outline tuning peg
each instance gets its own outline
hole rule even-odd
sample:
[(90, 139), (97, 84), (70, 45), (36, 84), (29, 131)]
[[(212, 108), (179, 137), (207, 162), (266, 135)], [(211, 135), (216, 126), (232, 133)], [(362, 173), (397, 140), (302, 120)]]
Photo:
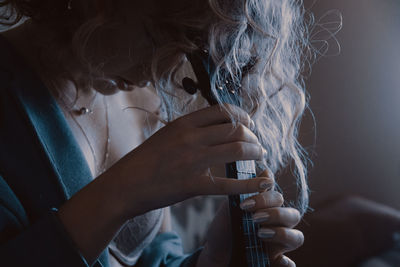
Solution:
[(188, 77), (185, 77), (182, 81), (182, 85), (186, 92), (192, 95), (193, 95), (197, 92), (198, 88), (198, 85), (193, 81), (194, 80)]

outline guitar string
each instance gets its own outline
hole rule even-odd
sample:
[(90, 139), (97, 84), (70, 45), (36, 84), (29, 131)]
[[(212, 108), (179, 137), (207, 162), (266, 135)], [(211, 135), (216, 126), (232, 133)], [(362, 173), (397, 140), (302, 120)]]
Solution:
[[(264, 255), (263, 248), (263, 244), (260, 238), (257, 237), (257, 231), (259, 230), (259, 226), (257, 223), (257, 225), (252, 221), (253, 232), (255, 245), (256, 246), (257, 260), (257, 264), (262, 266), (265, 267)], [(261, 258), (260, 256), (261, 254)]]
[[(254, 228), (249, 228), (252, 226), (250, 221), (248, 221), (249, 235), (249, 237), (253, 253), (254, 255), (255, 253), (255, 259), (252, 259), (252, 265), (254, 265), (254, 263), (257, 263), (257, 259), (258, 255), (257, 254), (257, 250), (254, 238)], [(249, 213), (247, 212), (246, 212), (248, 220), (249, 219)], [(249, 196), (251, 196), (250, 193)]]
[[(242, 224), (244, 233), (243, 233), (245, 240), (244, 238), (245, 244), (246, 260), (246, 261), (248, 265), (250, 261), (251, 263), (251, 254), (250, 256), (248, 252), (248, 248), (250, 245), (246, 234), (247, 228), (246, 219), (246, 215), (243, 211)], [(241, 195), (239, 195), (240, 200), (240, 204), (243, 200), (243, 196)], [(240, 179), (239, 177), (239, 173), (238, 175), (238, 179)]]
[[(253, 261), (254, 263), (253, 251), (250, 233), (248, 213), (246, 212), (244, 212), (244, 217), (242, 222), (244, 227), (244, 230), (247, 231), (247, 236), (245, 232), (244, 234), (247, 242), (246, 246), (247, 246), (246, 250), (249, 251), (250, 251), (250, 264), (252, 265)], [(244, 199), (248, 198), (249, 194), (242, 194), (244, 195), (240, 195), (240, 199), (241, 203)], [(238, 162), (236, 163), (236, 167), (239, 171), (242, 163)], [(245, 177), (242, 177), (242, 173), (238, 172), (238, 179), (241, 180)], [(247, 251), (247, 262), (249, 265), (248, 253)]]
[(260, 266), (259, 262), (259, 258), (260, 258), (258, 253), (259, 251), (258, 247), (257, 246), (257, 239), (258, 241), (255, 230), (255, 225), (253, 221), (251, 224), (252, 229), (253, 241), (255, 246), (256, 258), (257, 265), (258, 267)]
[[(269, 265), (265, 250), (266, 246), (260, 238), (256, 237), (256, 241), (258, 242), (258, 250), (261, 256), (261, 257), (257, 258), (261, 261), (262, 265), (263, 266), (269, 266)], [(257, 233), (259, 231), (260, 227), (259, 225), (253, 224), (254, 225), (256, 229), (255, 228), (255, 233)]]
[[(258, 267), (261, 263), (265, 267), (265, 254), (262, 247), (262, 241), (257, 238), (255, 229), (255, 225), (253, 221), (249, 217), (249, 213), (244, 213), (243, 225), (244, 223), (248, 233), (246, 240), (250, 243), (248, 247), (250, 250), (250, 256), (251, 260), (250, 265), (254, 266), (254, 261)], [(236, 166), (238, 171), (238, 179), (243, 179), (254, 178), (253, 171), (250, 170), (255, 168), (253, 167), (245, 168), (246, 162), (242, 161), (243, 162), (237, 162)], [(247, 198), (257, 194), (245, 194), (240, 196), (240, 200), (242, 201)], [(252, 227), (253, 231), (250, 231), (249, 223), (252, 223)], [(254, 260), (254, 255), (253, 250), (255, 250), (256, 259)]]
[[(245, 212), (244, 215), (245, 217), (244, 222), (246, 226), (248, 234), (247, 235), (247, 241), (250, 241), (249, 247), (251, 256), (252, 266), (254, 266), (255, 261), (258, 267), (260, 264), (265, 267), (265, 266), (269, 265), (269, 261), (263, 249), (263, 244), (261, 240), (257, 236), (256, 231), (259, 227), (249, 218), (249, 213)], [(241, 201), (247, 198), (257, 194), (245, 194), (239, 197)], [(241, 169), (242, 165), (246, 165), (246, 162), (242, 161), (243, 162), (237, 162), (237, 169)], [(239, 179), (254, 178), (253, 176), (245, 177), (241, 175), (245, 173), (239, 173), (238, 177)], [(250, 167), (245, 171), (247, 175), (252, 175), (246, 172), (251, 172), (250, 168), (251, 169), (255, 169)], [(254, 260), (253, 253), (253, 249), (255, 250), (256, 260)], [(249, 223), (251, 223), (252, 231), (250, 229)]]
[[(259, 259), (259, 263), (261, 261), (262, 266), (265, 266), (264, 257), (263, 246), (262, 241), (258, 238), (257, 240), (259, 247), (258, 249), (261, 256)], [(259, 229), (259, 225), (255, 225), (253, 224), (256, 229), (255, 230), (256, 233)]]
[[(245, 232), (246, 231), (245, 235), (247, 248), (246, 247), (247, 253), (245, 254), (249, 255), (248, 251), (250, 251), (250, 261), (247, 256), (247, 262), (249, 266), (250, 265), (253, 265), (254, 260), (253, 251), (253, 247), (252, 243), (250, 230), (249, 226), (249, 222), (248, 213), (246, 212), (242, 213), (244, 214), (243, 219), (244, 219), (243, 223), (245, 227), (244, 228)], [(249, 197), (249, 194), (244, 194), (240, 196), (241, 202), (245, 199)], [(242, 173), (238, 173), (238, 179), (244, 179), (244, 177), (242, 177)], [(241, 164), (238, 161), (237, 165), (237, 169), (239, 169)]]
[(247, 236), (248, 245), (247, 243), (248, 247), (248, 250), (250, 250), (250, 253), (251, 263), (255, 262), (254, 261), (253, 250), (252, 245), (250, 233), (250, 230), (248, 221), (249, 217), (248, 219), (248, 213), (245, 212), (244, 214), (246, 221), (246, 225), (248, 237)]
[[(252, 266), (254, 261), (253, 249), (254, 251), (253, 246), (251, 238), (251, 234), (249, 224), (249, 220), (248, 213), (246, 212), (244, 212), (244, 217), (247, 230), (247, 236), (246, 236), (248, 244), (247, 243), (248, 249), (246, 250), (250, 250), (250, 262)], [(249, 194), (244, 194), (242, 197), (242, 201), (250, 196)], [(243, 179), (242, 174), (239, 174), (240, 179)]]
[[(256, 263), (258, 267), (259, 267), (259, 259), (257, 241), (256, 243), (257, 237), (255, 236), (254, 227), (254, 223), (250, 220), (249, 213), (244, 211), (245, 223), (247, 230), (247, 239), (249, 243), (248, 246), (248, 250), (250, 250), (251, 258), (251, 264), (253, 267), (255, 262)], [(242, 179), (251, 178), (253, 177), (248, 177), (243, 173), (239, 173), (237, 178)], [(241, 196), (241, 201), (242, 201), (247, 198), (252, 196), (255, 194), (245, 194)], [(237, 165), (237, 169), (240, 169), (241, 165), (246, 165), (246, 162), (238, 162)], [(250, 227), (252, 227), (252, 232), (250, 228)], [(246, 175), (249, 176), (249, 174)]]
[[(260, 266), (265, 267), (264, 261), (263, 259), (262, 246), (261, 239), (257, 237), (257, 230), (259, 229), (258, 225), (256, 225), (252, 220), (253, 235), (256, 249), (257, 259), (257, 265)], [(263, 265), (260, 264), (260, 262), (261, 260)], [(260, 256), (261, 254), (261, 258)]]
[[(245, 216), (247, 221), (246, 222), (247, 231), (248, 235), (249, 249), (251, 252), (251, 264), (253, 265), (255, 255), (254, 254), (254, 248), (251, 235), (251, 231), (249, 225), (249, 221), (248, 221), (249, 219), (248, 214), (246, 211)], [(246, 199), (248, 196), (247, 194)]]
[(260, 239), (257, 237), (257, 233), (255, 228), (255, 224), (253, 221), (250, 223), (252, 228), (252, 233), (253, 241), (255, 249), (256, 257), (256, 262), (257, 266), (260, 266), (260, 260), (259, 249), (258, 242), (256, 242)]

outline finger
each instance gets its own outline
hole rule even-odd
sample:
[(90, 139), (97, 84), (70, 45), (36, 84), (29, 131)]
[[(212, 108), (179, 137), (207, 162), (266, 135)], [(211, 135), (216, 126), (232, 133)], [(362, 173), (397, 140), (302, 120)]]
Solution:
[(254, 127), (254, 123), (251, 119), (249, 115), (242, 109), (234, 105), (226, 104), (221, 105), (216, 105), (199, 110), (181, 118), (180, 121), (187, 123), (195, 127), (204, 127), (209, 125), (225, 123), (232, 121), (230, 113), (232, 114), (237, 121), (247, 126), (248, 128), (253, 129)]
[(261, 145), (247, 142), (237, 141), (239, 142), (233, 142), (231, 143), (218, 145), (205, 148), (205, 151), (203, 161), (207, 166), (214, 166), (220, 164), (224, 164), (230, 162), (249, 160), (262, 160), (265, 155), (265, 151)]
[(301, 217), (300, 212), (294, 208), (282, 207), (277, 207), (279, 208), (274, 208), (259, 210), (255, 213), (252, 216), (253, 221), (262, 225), (265, 226), (265, 225), (280, 226), (291, 228), (295, 227), (300, 221)]
[(292, 229), (283, 227), (271, 227), (267, 228), (261, 227), (258, 231), (257, 236), (263, 241), (268, 243), (270, 250), (274, 251), (274, 254), (282, 254), (296, 249), (300, 247), (304, 242), (304, 236), (302, 232), (296, 229)]
[(276, 191), (270, 190), (272, 191), (265, 191), (261, 193), (251, 197), (243, 201), (240, 206), (242, 209), (250, 212), (254, 212), (259, 210), (266, 209), (274, 207), (280, 207), (283, 205), (284, 201), (282, 194)]
[(272, 175), (271, 172), (267, 169), (264, 170), (256, 176), (267, 177), (273, 177), (273, 173)]
[(296, 267), (296, 264), (291, 259), (284, 255), (279, 255), (275, 261), (274, 259), (272, 266), (275, 267)]
[(260, 145), (257, 136), (248, 128), (244, 124), (238, 123), (240, 124), (235, 125), (231, 123), (225, 123), (223, 124), (214, 125), (204, 128), (200, 128), (197, 134), (197, 138), (202, 141), (204, 145), (215, 145), (224, 144), (228, 143), (241, 141), (255, 144)]
[(194, 193), (198, 195), (231, 195), (251, 193), (258, 192), (267, 188), (273, 186), (273, 180), (269, 178), (265, 177), (259, 177), (250, 179), (240, 180), (228, 178), (215, 177), (212, 179), (208, 176), (201, 176), (198, 180), (195, 186), (194, 186), (196, 191)]

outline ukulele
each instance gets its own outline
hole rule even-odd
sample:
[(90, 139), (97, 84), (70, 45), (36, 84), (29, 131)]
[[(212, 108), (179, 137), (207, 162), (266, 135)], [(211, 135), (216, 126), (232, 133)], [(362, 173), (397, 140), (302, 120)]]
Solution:
[[(232, 254), (229, 267), (270, 267), (269, 257), (265, 252), (265, 245), (257, 236), (259, 225), (254, 223), (252, 219), (251, 213), (240, 210), (240, 203), (245, 199), (256, 194), (244, 194), (240, 195), (233, 195), (229, 196), (229, 205), (232, 233)], [(218, 103), (211, 89), (210, 78), (216, 68), (209, 55), (207, 50), (198, 50), (194, 52), (186, 55), (198, 80), (197, 83), (186, 76), (182, 81), (182, 87), (190, 94), (194, 94), (199, 90), (204, 98), (207, 100), (210, 105), (214, 105)], [(228, 178), (237, 179), (247, 179), (256, 177), (256, 169), (254, 161), (239, 161), (226, 164), (226, 174)], [(236, 91), (232, 86), (232, 82), (227, 81), (224, 85), (218, 87), (218, 93), (221, 96), (229, 96), (224, 98), (230, 100), (228, 104), (240, 105), (240, 100)], [(242, 73), (247, 73), (251, 66), (245, 66)]]

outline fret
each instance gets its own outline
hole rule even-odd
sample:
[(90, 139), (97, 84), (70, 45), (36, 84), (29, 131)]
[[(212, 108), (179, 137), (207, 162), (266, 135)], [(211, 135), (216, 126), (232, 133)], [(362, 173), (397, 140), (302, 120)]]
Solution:
[(247, 173), (243, 172), (238, 172), (238, 176), (239, 174), (242, 180), (243, 179), (254, 178), (255, 177), (254, 173), (249, 173), (245, 172)]
[(236, 167), (238, 172), (249, 173), (254, 173), (255, 169), (256, 171), (255, 162), (253, 161), (237, 161), (236, 163)]
[[(243, 212), (242, 217), (242, 227), (244, 239), (244, 248), (246, 252), (247, 267), (266, 267), (270, 266), (269, 259), (264, 250), (264, 246), (261, 240), (257, 236), (259, 225), (254, 223), (251, 217), (251, 213)], [(252, 178), (256, 177), (256, 170), (254, 161), (239, 161), (233, 164), (233, 169), (236, 173), (236, 177), (232, 177), (240, 180)], [(248, 198), (257, 194), (258, 193), (252, 193), (250, 194), (243, 194), (239, 196), (240, 202)]]
[(237, 173), (237, 177), (239, 180), (243, 180), (251, 178), (254, 178), (255, 176), (255, 174), (251, 173), (252, 174), (242, 173)]
[[(264, 250), (264, 246), (262, 242), (257, 236), (259, 225), (254, 223), (252, 219), (251, 213), (243, 212), (241, 220), (244, 246), (244, 250), (246, 251), (246, 259), (248, 267), (266, 267), (270, 266), (268, 257)], [(255, 165), (254, 161), (238, 161), (232, 165), (232, 170), (236, 177), (232, 177), (240, 180), (252, 178), (256, 177), (256, 172)], [(257, 194), (258, 193), (251, 193), (249, 194), (245, 194), (239, 195), (240, 202), (248, 198)]]
[[(243, 248), (245, 252), (245, 259), (247, 263), (247, 267), (266, 267), (270, 266), (268, 256), (265, 252), (263, 243), (257, 236), (259, 225), (254, 223), (252, 219), (251, 213), (242, 211), (240, 219), (241, 219), (243, 242)], [(244, 179), (248, 179), (256, 177), (255, 165), (254, 161), (239, 161), (228, 166), (227, 173), (230, 173), (230, 177), (235, 178), (240, 180)], [(251, 193), (249, 194), (243, 194), (238, 196), (238, 200), (241, 202), (246, 199), (250, 197), (259, 194), (257, 193)], [(239, 205), (237, 204), (230, 203), (234, 205)]]
[(255, 174), (253, 173), (238, 172), (237, 175), (238, 173), (238, 179), (246, 179), (255, 177)]

